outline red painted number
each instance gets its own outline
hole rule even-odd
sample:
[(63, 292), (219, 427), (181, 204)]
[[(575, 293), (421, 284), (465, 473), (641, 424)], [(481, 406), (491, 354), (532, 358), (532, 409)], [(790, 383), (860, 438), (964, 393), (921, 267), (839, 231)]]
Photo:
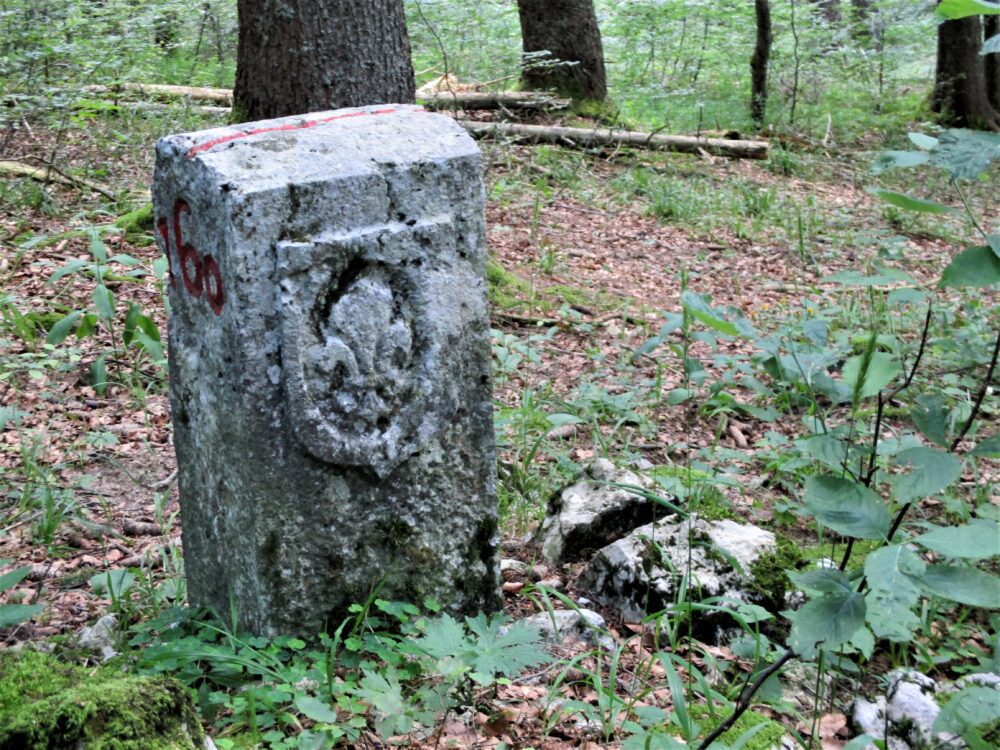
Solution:
[[(224, 294), (221, 273), (217, 262), (210, 253), (202, 257), (194, 247), (184, 239), (181, 224), (181, 214), (191, 214), (190, 204), (180, 198), (174, 203), (173, 216), (173, 245), (180, 268), (180, 275), (186, 290), (195, 298), (203, 295), (216, 315), (220, 315), (224, 302)], [(167, 251), (170, 287), (176, 286), (173, 254), (171, 253), (170, 228), (165, 218), (160, 218), (157, 222), (157, 229), (162, 237)]]

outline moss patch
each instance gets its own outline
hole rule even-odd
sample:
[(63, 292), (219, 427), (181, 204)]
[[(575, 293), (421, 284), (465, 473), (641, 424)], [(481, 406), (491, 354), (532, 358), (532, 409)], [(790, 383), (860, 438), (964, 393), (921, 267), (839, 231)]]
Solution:
[[(730, 729), (721, 735), (717, 742), (730, 746), (737, 742), (743, 734), (759, 725), (765, 725), (744, 746), (745, 750), (771, 750), (782, 746), (782, 738), (786, 733), (785, 728), (780, 724), (752, 710), (743, 713)], [(691, 704), (688, 709), (693, 718), (702, 725), (704, 735), (728, 716), (728, 711), (717, 712), (715, 717), (711, 716), (707, 707), (701, 704)]]
[(118, 217), (114, 223), (115, 226), (122, 229), (128, 239), (132, 239), (135, 235), (146, 234), (152, 231), (154, 226), (153, 211), (152, 203), (147, 203), (139, 208), (123, 215)]
[(203, 745), (204, 735), (188, 691), (176, 680), (129, 676), (108, 667), (89, 669), (61, 662), (50, 655), (25, 651), (18, 653), (0, 653), (0, 750), (74, 750), (79, 747), (95, 750), (195, 750)]
[(783, 608), (786, 594), (793, 587), (785, 571), (801, 567), (804, 561), (801, 551), (793, 541), (779, 535), (776, 540), (776, 549), (772, 552), (763, 555), (750, 565), (751, 586), (755, 594), (765, 601), (768, 609), (772, 611)]

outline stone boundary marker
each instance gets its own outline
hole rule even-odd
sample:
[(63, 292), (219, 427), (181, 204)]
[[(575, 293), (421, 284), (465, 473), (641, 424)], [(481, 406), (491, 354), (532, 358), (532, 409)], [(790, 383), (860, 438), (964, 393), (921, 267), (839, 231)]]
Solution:
[(223, 616), (235, 609), (240, 627), (256, 633), (310, 633), (337, 628), (352, 603), (365, 601), (379, 585), (379, 598), (417, 603), (430, 596), (455, 613), (491, 610), (500, 606), (488, 314), (486, 309), (484, 195), (479, 150), (454, 121), (411, 106), (392, 105), (321, 113), (165, 137), (158, 142), (153, 194), (158, 241), (169, 260), (169, 336), (171, 404), (178, 464), (186, 573), (191, 603), (212, 606)]

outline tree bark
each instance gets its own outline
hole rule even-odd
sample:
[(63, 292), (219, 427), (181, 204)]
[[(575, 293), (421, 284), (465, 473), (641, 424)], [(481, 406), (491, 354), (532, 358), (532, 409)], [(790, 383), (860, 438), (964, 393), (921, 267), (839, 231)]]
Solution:
[[(1000, 111), (1000, 53), (992, 53), (984, 56), (984, 71), (987, 94), (989, 100), (994, 109)], [(988, 39), (1000, 33), (1000, 15), (983, 16), (984, 38)]]
[(938, 50), (934, 90), (932, 96), (932, 108), (938, 115), (939, 121), (948, 125), (1000, 131), (1000, 116), (991, 104), (987, 91), (983, 60), (979, 53), (982, 42), (982, 25), (979, 17), (972, 16), (962, 19), (945, 21), (938, 26)]
[[(608, 96), (602, 42), (594, 8), (593, 0), (518, 0), (519, 17), (522, 33), (522, 48), (525, 56), (521, 76), (522, 84), (527, 88), (537, 90), (551, 90), (578, 101), (604, 101)], [(545, 65), (545, 61), (570, 64)]]
[(768, 65), (772, 42), (772, 29), (769, 0), (754, 0), (756, 21), (756, 42), (754, 52), (750, 62), (751, 72), (751, 92), (750, 111), (752, 121), (755, 127), (761, 128), (764, 123), (766, 112)]
[(411, 103), (414, 99), (414, 79), (402, 0), (238, 0), (239, 38), (233, 120), (237, 122), (270, 118), (345, 107), (385, 103)]

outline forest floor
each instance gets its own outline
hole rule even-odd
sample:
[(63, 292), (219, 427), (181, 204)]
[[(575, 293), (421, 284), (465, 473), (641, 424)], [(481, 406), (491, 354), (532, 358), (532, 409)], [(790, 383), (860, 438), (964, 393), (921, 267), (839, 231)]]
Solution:
[[(666, 395), (688, 383), (679, 358), (665, 345), (647, 355), (633, 356), (670, 314), (679, 312), (682, 287), (711, 296), (712, 305), (733, 307), (762, 332), (774, 331), (784, 316), (807, 308), (843, 306), (843, 286), (829, 278), (843, 272), (871, 273), (875, 265), (903, 270), (911, 280), (897, 284), (932, 289), (967, 228), (959, 220), (902, 220), (866, 191), (873, 153), (813, 146), (783, 150), (766, 162), (632, 152), (583, 154), (562, 148), (486, 144), (488, 245), (493, 263), (491, 284), (496, 347), (510, 358), (496, 370), (497, 413), (509, 417), (535, 395), (540, 413), (590, 410), (601, 418), (549, 432), (529, 458), (515, 439), (501, 440), (500, 469), (526, 459), (538, 479), (533, 492), (505, 496), (506, 551), (531, 562), (535, 555), (522, 536), (537, 524), (548, 493), (566, 480), (566, 466), (582, 467), (597, 456), (662, 465), (684, 464), (710, 452), (723, 455), (740, 480), (720, 487), (733, 510), (754, 523), (771, 524), (786, 490), (770, 481), (757, 451), (761, 442), (803, 434), (802, 415), (786, 414), (768, 422), (742, 411), (705, 409), (698, 399), (671, 406)], [(45, 604), (44, 613), (3, 633), (6, 645), (75, 631), (108, 610), (109, 600), (95, 594), (88, 582), (103, 571), (134, 567), (169, 575), (170, 548), (180, 548), (181, 527), (165, 374), (151, 359), (123, 349), (111, 328), (46, 349), (43, 331), (72, 309), (93, 309), (94, 278), (80, 271), (52, 281), (51, 274), (66, 263), (92, 260), (88, 228), (112, 222), (122, 207), (101, 213), (103, 199), (86, 190), (49, 184), (43, 191), (27, 183), (6, 189), (0, 222), (0, 293), (6, 297), (0, 312), (0, 477), (0, 502), (17, 505), (27, 492), (46, 492), (47, 504), (4, 516), (0, 537), (0, 558), (33, 570), (6, 600)], [(444, 726), (426, 745), (552, 747), (616, 747), (569, 720), (547, 727), (542, 710), (547, 687), (514, 682), (492, 699), (506, 711)], [(108, 134), (76, 129), (69, 136), (23, 130), (5, 144), (5, 158), (24, 160), (58, 152), (62, 171), (93, 173), (93, 164), (108, 163), (104, 180), (142, 196), (152, 177), (149, 150), (120, 146), (108, 153)], [(123, 309), (133, 301), (166, 333), (161, 283), (151, 269), (158, 252), (149, 229), (103, 234), (109, 255), (131, 255), (139, 265), (109, 264), (107, 284)], [(829, 711), (824, 747), (841, 747), (847, 732), (837, 711)], [(989, 185), (971, 196), (986, 224), (999, 219)], [(749, 356), (756, 341), (719, 340), (716, 354)], [(90, 365), (106, 352), (110, 385), (96, 390), (91, 380)], [(536, 606), (511, 585), (506, 598), (511, 612), (522, 614)], [(636, 627), (607, 612), (613, 637), (631, 636)], [(996, 484), (1000, 471), (994, 461), (974, 481)], [(571, 571), (554, 571), (561, 587), (574, 594)], [(722, 366), (697, 341), (707, 370)], [(571, 697), (595, 700), (591, 689), (575, 685)], [(811, 731), (800, 717), (785, 720), (802, 733)], [(719, 658), (747, 668), (735, 655), (720, 649)], [(14, 336), (20, 318), (35, 335)], [(632, 640), (632, 668), (644, 646)]]

